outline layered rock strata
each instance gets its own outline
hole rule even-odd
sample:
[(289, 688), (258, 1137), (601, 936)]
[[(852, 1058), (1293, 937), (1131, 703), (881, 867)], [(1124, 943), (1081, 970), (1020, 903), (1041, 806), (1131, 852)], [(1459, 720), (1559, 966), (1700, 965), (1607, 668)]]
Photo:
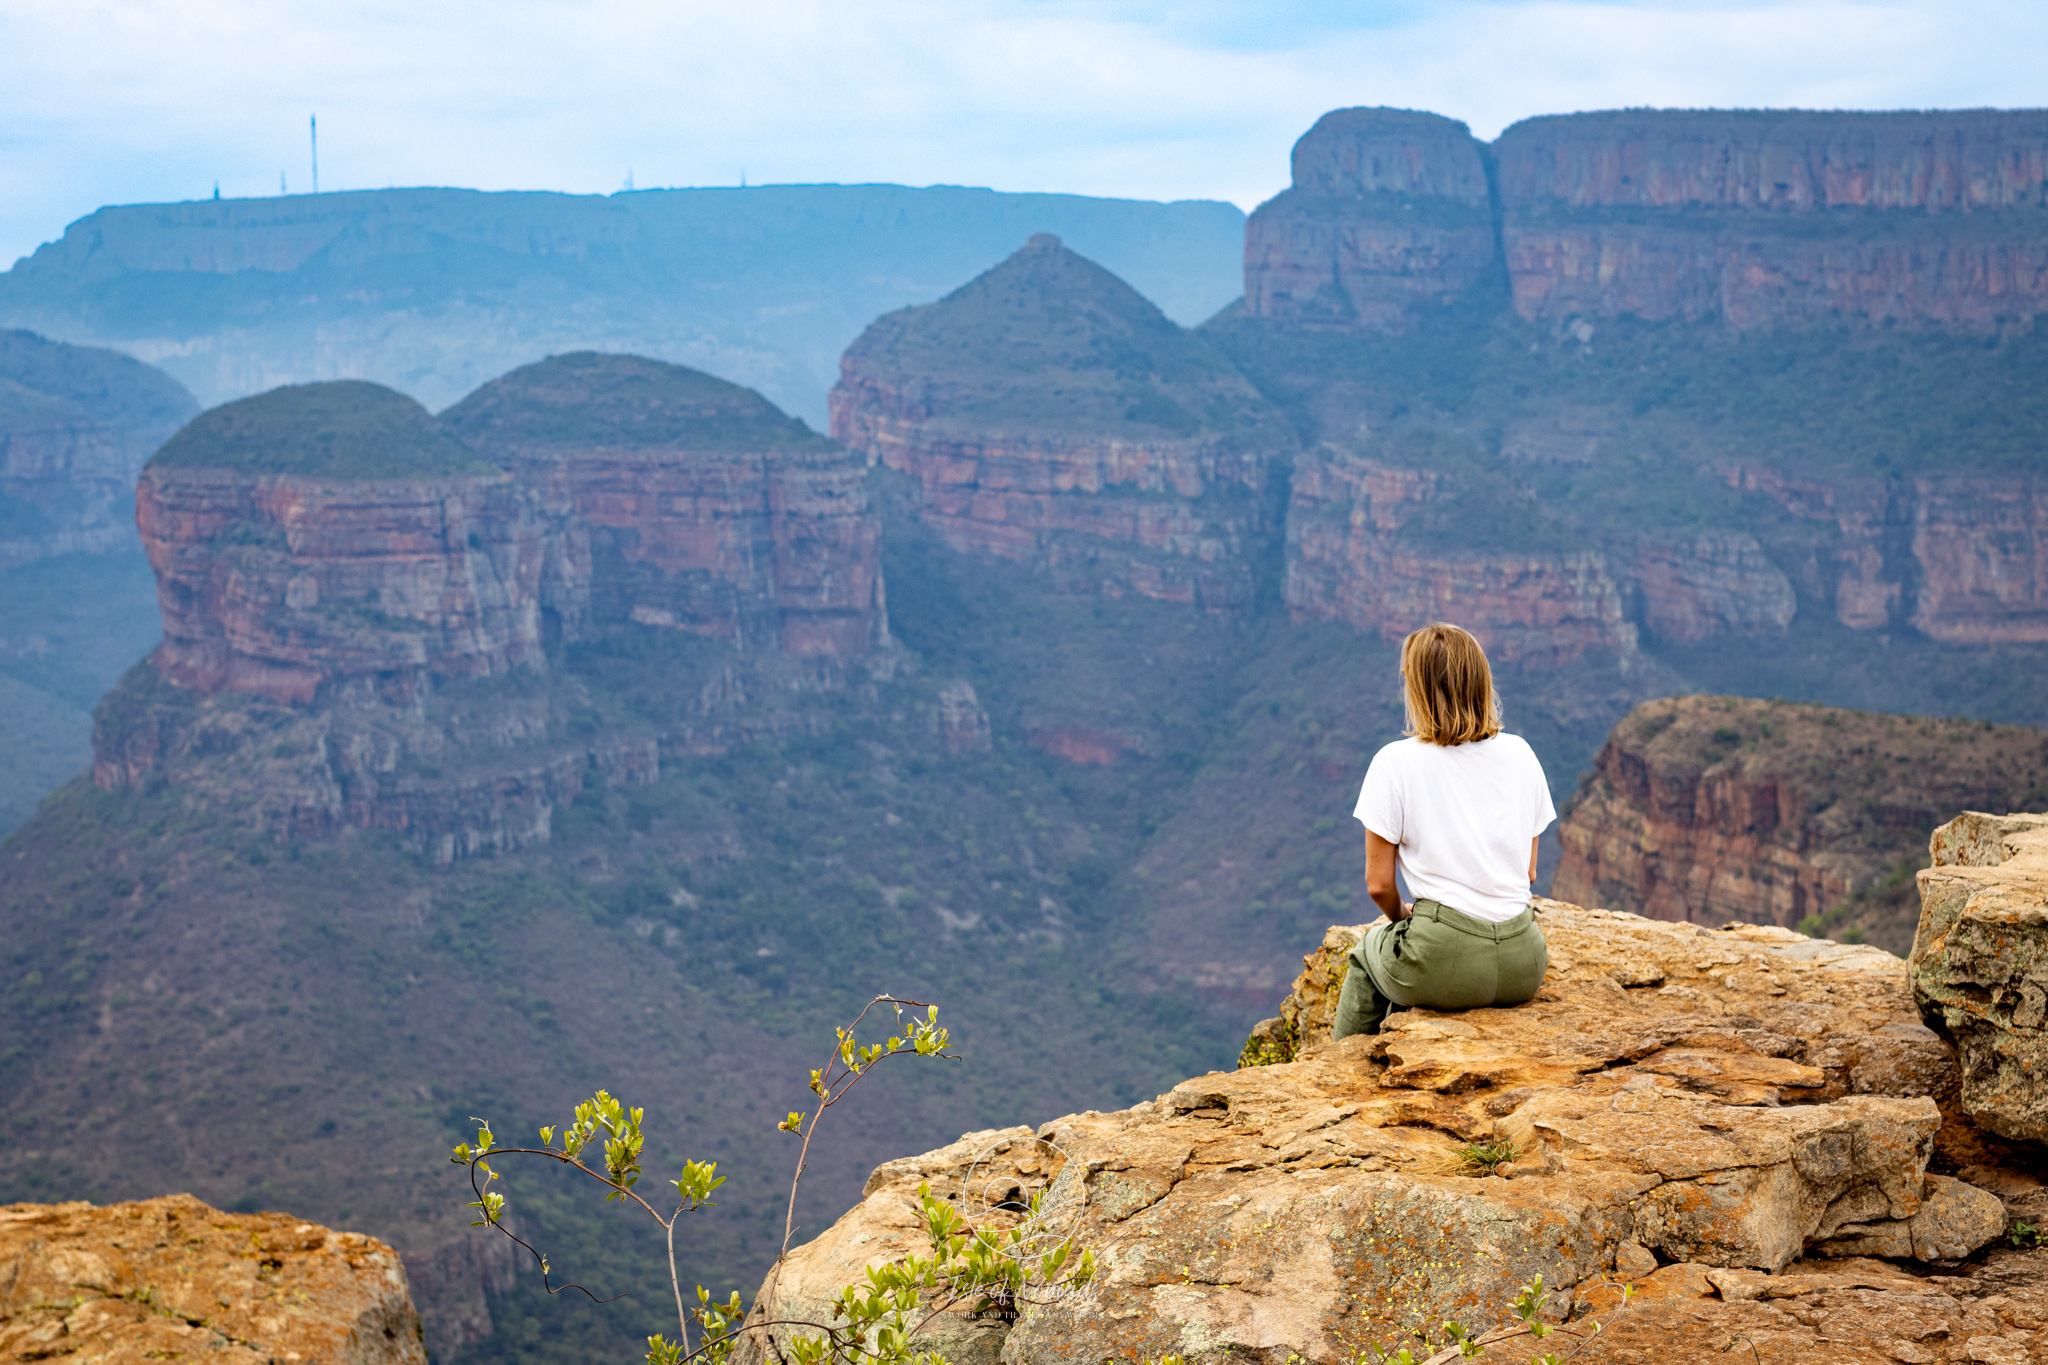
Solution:
[[(1433, 470), (1393, 466), (1327, 444), (1296, 458), (1290, 496), (1283, 598), (1295, 620), (1339, 620), (1394, 643), (1430, 620), (1453, 620), (1474, 632), (1496, 662), (1547, 667), (1569, 666), (1590, 653), (1617, 655), (1635, 652), (1638, 632), (1625, 613), (1626, 599), (1601, 552), (1588, 549), (1522, 551), (1476, 547), (1471, 535), (1455, 536), (1416, 522), (1433, 501), (1449, 495)], [(1658, 600), (1671, 602), (1673, 615), (1694, 608), (1680, 580)]]
[(1498, 247), (1482, 150), (1463, 123), (1431, 114), (1389, 109), (1348, 109), (1325, 114), (1292, 148), (1292, 187), (1260, 207), (1247, 222), (1245, 245), (1245, 308), (1250, 314), (1308, 326), (1361, 327), (1396, 333), (1409, 329), (1423, 313), (1452, 301), (1498, 270)]
[(23, 331), (0, 331), (0, 570), (57, 554), (103, 552), (135, 544), (130, 510), (136, 473), (156, 447), (197, 411), (197, 404), (176, 381), (146, 365), (110, 351), (60, 344)]
[(1837, 535), (1826, 591), (1842, 624), (1861, 630), (1913, 630), (1947, 645), (1977, 645), (2048, 642), (2048, 493), (2032, 475), (2021, 473), (2003, 477), (1929, 474), (1907, 478), (1820, 481), (1747, 465), (1732, 465), (1724, 473), (1731, 486), (1767, 495), (1796, 517), (1831, 525)]
[(955, 551), (1031, 567), (1068, 592), (1136, 595), (1228, 612), (1250, 604), (1253, 562), (1264, 539), (1278, 533), (1265, 503), (1274, 460), (1293, 444), (1280, 419), (1228, 362), (1111, 274), (1042, 234), (1012, 257), (937, 303), (885, 315), (847, 349), (831, 399), (833, 437), (915, 480), (917, 515)]
[[(1946, 812), (1962, 807), (2020, 810), (2048, 798), (2048, 733), (2028, 728), (1891, 716), (1737, 698), (1689, 697), (1645, 702), (1618, 724), (1596, 758), (1593, 772), (1558, 828), (1564, 852), (1550, 885), (1557, 896), (1605, 904), (1658, 918), (1716, 924), (1737, 918), (1789, 926), (1834, 910), (1892, 878), (1904, 893), (1904, 868), (1918, 865), (1928, 833)], [(1886, 946), (1905, 950), (1917, 905), (1894, 915), (1889, 901), (1869, 905), (1862, 925)]]
[[(1631, 1311), (1630, 1344), (1695, 1340), (1702, 1320), (1780, 1332), (1771, 1359), (1881, 1359), (1840, 1353), (1847, 1343), (1934, 1340), (1934, 1352), (1895, 1359), (1946, 1359), (1948, 1323), (2000, 1342), (2038, 1312), (2035, 1298), (1969, 1301), (1967, 1280), (1922, 1281), (1869, 1255), (1956, 1261), (2003, 1233), (2005, 1210), (1986, 1190), (1926, 1171), (1956, 1074), (1953, 1050), (1916, 1020), (1902, 963), (1879, 950), (1822, 943), (1770, 926), (1714, 931), (1539, 901), (1552, 958), (1544, 990), (1527, 1006), (1450, 1015), (1400, 1010), (1381, 1035), (1330, 1042), (1329, 1022), (1347, 953), (1362, 928), (1333, 928), (1303, 969), (1281, 1017), (1260, 1027), (1241, 1070), (1193, 1079), (1122, 1113), (1078, 1113), (1039, 1126), (970, 1134), (946, 1148), (879, 1166), (855, 1209), (790, 1260), (757, 1316), (811, 1317), (868, 1266), (922, 1250), (913, 1216), (920, 1186), (995, 1227), (1037, 1195), (1036, 1235), (1075, 1234), (1103, 1268), (1091, 1292), (1027, 1307), (1015, 1323), (952, 1316), (934, 1324), (932, 1341), (1008, 1362), (1159, 1358), (1343, 1359), (1437, 1335), (1447, 1317), (1486, 1331), (1506, 1322), (1517, 1287), (1540, 1274), (1553, 1293), (1545, 1314), (1606, 1359), (1661, 1358), (1605, 1354), (1585, 1315), (1611, 1321), (1624, 1280), (1646, 1291)], [(1851, 1309), (1840, 1340), (1824, 1341), (1808, 1308)], [(1464, 1156), (1478, 1141), (1512, 1145), (1497, 1167)], [(1947, 1312), (1940, 1333), (1908, 1315)]]
[(444, 857), (544, 840), (553, 806), (579, 790), (593, 754), (589, 743), (563, 739), (546, 679), (541, 607), (588, 591), (565, 567), (562, 518), (504, 471), (480, 460), (409, 399), (371, 384), (348, 382), (288, 388), (213, 410), (187, 426), (152, 459), (138, 486), (138, 521), (157, 578), (165, 642), (99, 706), (93, 775), (102, 788), (137, 787), (159, 776), (238, 806), (279, 836), (321, 835), (346, 826), (392, 828)]
[(1935, 830), (1930, 842), (1932, 865), (1917, 874), (1922, 912), (1910, 960), (1914, 996), (1928, 1022), (1955, 1042), (1961, 1063), (1961, 1106), (1976, 1124), (2010, 1138), (2048, 1141), (2048, 814), (1997, 816), (1968, 812)]
[(187, 1195), (99, 1207), (84, 1203), (0, 1205), (0, 1359), (19, 1362), (62, 1358), (127, 1363), (196, 1358), (257, 1365), (278, 1360), (338, 1365), (425, 1365), (420, 1318), (409, 1297), (405, 1271), (393, 1249), (370, 1236), (329, 1230), (279, 1213), (227, 1215)]
[(2048, 306), (2048, 113), (1988, 110), (1884, 113), (1632, 111), (1537, 118), (1512, 126), (1495, 143), (1506, 261), (1516, 310), (1529, 319), (1577, 316), (1715, 317), (1736, 328), (1835, 321), (1941, 323), (1986, 327), (2031, 318)]
[(343, 382), (284, 389), (213, 410), (181, 431), (151, 462), (138, 485), (137, 521), (158, 580), (166, 637), (153, 662), (169, 679), (203, 694), (229, 690), (304, 704), (339, 682), (362, 678), (398, 695), (414, 695), (432, 678), (498, 675), (540, 661), (539, 590), (547, 533), (536, 497), (453, 441), (413, 400), (369, 383)]
[(694, 370), (637, 357), (578, 353), (524, 367), (486, 385), (444, 414), (443, 422), (481, 455), (513, 472), (573, 520), (572, 575), (587, 581), (595, 624), (670, 628), (804, 657), (857, 658), (887, 642), (877, 519), (867, 497), (864, 460), (787, 417), (756, 393)]
[[(1736, 328), (1837, 322), (1935, 324), (1988, 328), (2028, 320), (2048, 307), (2048, 117), (2040, 111), (1841, 112), (1636, 110), (1533, 118), (1511, 127), (1485, 149), (1460, 124), (1407, 110), (1355, 109), (1329, 113), (1295, 146), (1292, 187), (1256, 212), (1247, 228), (1246, 309), (1252, 316), (1399, 333), (1425, 309), (1454, 298), (1502, 264), (1515, 309), (1527, 320), (1615, 317), (1713, 319)], [(1489, 187), (1483, 157), (1497, 167)]]

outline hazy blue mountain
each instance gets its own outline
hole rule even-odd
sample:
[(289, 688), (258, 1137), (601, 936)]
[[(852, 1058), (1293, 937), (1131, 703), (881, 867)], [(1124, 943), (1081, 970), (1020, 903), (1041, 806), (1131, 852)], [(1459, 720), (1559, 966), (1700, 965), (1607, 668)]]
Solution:
[(415, 189), (102, 208), (0, 276), (0, 321), (62, 339), (114, 346), (165, 368), (209, 405), (291, 382), (359, 376), (389, 384), (438, 409), (503, 371), (548, 355), (583, 349), (629, 351), (697, 366), (752, 387), (820, 428), (840, 352), (877, 314), (942, 296), (1015, 250), (1030, 234), (1050, 231), (1120, 275), (1184, 325), (1202, 321), (1240, 293), (1244, 214), (1225, 202), (1162, 203), (940, 187), (818, 185), (647, 191), (606, 196)]
[(155, 585), (135, 535), (133, 490), (136, 473), (152, 452), (199, 409), (190, 394), (162, 371), (108, 350), (63, 344), (26, 332), (0, 330), (0, 832), (12, 828), (34, 811), (38, 799), (90, 763), (91, 708), (101, 694), (160, 638)]

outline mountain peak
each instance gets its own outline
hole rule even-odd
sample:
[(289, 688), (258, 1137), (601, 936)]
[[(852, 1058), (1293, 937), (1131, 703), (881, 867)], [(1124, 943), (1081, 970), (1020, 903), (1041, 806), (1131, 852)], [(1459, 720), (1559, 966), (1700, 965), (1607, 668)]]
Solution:
[(879, 319), (850, 347), (842, 363), (842, 387), (898, 387), (894, 380), (914, 375), (919, 418), (1009, 431), (1159, 438), (1236, 427), (1266, 406), (1246, 380), (1202, 338), (1177, 326), (1129, 283), (1042, 232), (1005, 260), (933, 304), (901, 310)]

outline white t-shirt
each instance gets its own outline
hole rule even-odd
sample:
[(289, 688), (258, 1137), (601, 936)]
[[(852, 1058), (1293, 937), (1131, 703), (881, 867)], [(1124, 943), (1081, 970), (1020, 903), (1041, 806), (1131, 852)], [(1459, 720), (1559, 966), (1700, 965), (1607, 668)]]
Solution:
[(1521, 912), (1530, 902), (1530, 842), (1557, 817), (1539, 761), (1523, 738), (1503, 732), (1485, 740), (1446, 747), (1411, 737), (1384, 746), (1372, 760), (1353, 815), (1370, 831), (1398, 846), (1397, 865), (1415, 899), (1430, 899), (1483, 921), (1505, 922)]

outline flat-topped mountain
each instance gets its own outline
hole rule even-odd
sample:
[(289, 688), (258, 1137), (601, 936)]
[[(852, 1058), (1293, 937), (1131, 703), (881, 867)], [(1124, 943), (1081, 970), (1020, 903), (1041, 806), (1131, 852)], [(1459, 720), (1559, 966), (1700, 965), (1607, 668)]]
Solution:
[[(2048, 263), (2041, 220), (2048, 209), (2048, 114), (2041, 111), (1840, 112), (1635, 110), (1538, 117), (1511, 126), (1490, 147), (1472, 140), (1463, 125), (1404, 110), (1352, 109), (1329, 113), (1296, 145), (1293, 188), (1257, 210), (1247, 227), (1247, 311), (1311, 325), (1406, 331), (1424, 304), (1446, 302), (1468, 290), (1505, 291), (1523, 319), (1567, 322), (1575, 318), (1714, 319), (1733, 327), (1907, 323), (1991, 328), (2048, 310)], [(1482, 157), (1496, 168), (1490, 185), (1477, 172)]]
[(1123, 274), (1184, 324), (1204, 318), (1236, 296), (1244, 214), (1228, 202), (1162, 203), (937, 186), (797, 185), (637, 191), (607, 196), (417, 188), (106, 207), (80, 220), (0, 276), (0, 326), (25, 326), (68, 341), (115, 346), (167, 368), (209, 404), (306, 381), (364, 377), (408, 391), (438, 409), (511, 368), (583, 348), (646, 354), (730, 375), (821, 427), (838, 353), (880, 312), (934, 299), (985, 269), (1031, 232), (1057, 232)]
[(681, 367), (637, 357), (579, 353), (525, 367), (485, 386), (443, 415), (444, 425), (469, 445), (570, 511), (576, 526), (564, 552), (579, 561), (571, 572), (589, 583), (590, 609), (599, 625), (662, 626), (803, 655), (853, 659), (887, 641), (876, 518), (870, 506), (863, 459), (790, 418), (754, 391)]
[(1222, 610), (1241, 608), (1251, 600), (1251, 562), (1276, 528), (1266, 502), (1278, 461), (1293, 443), (1283, 420), (1231, 363), (1197, 335), (1182, 330), (1127, 284), (1043, 234), (1001, 264), (935, 304), (885, 315), (848, 349), (832, 396), (834, 437), (917, 480), (920, 514), (953, 549), (1029, 564), (1075, 590), (1137, 593)]

